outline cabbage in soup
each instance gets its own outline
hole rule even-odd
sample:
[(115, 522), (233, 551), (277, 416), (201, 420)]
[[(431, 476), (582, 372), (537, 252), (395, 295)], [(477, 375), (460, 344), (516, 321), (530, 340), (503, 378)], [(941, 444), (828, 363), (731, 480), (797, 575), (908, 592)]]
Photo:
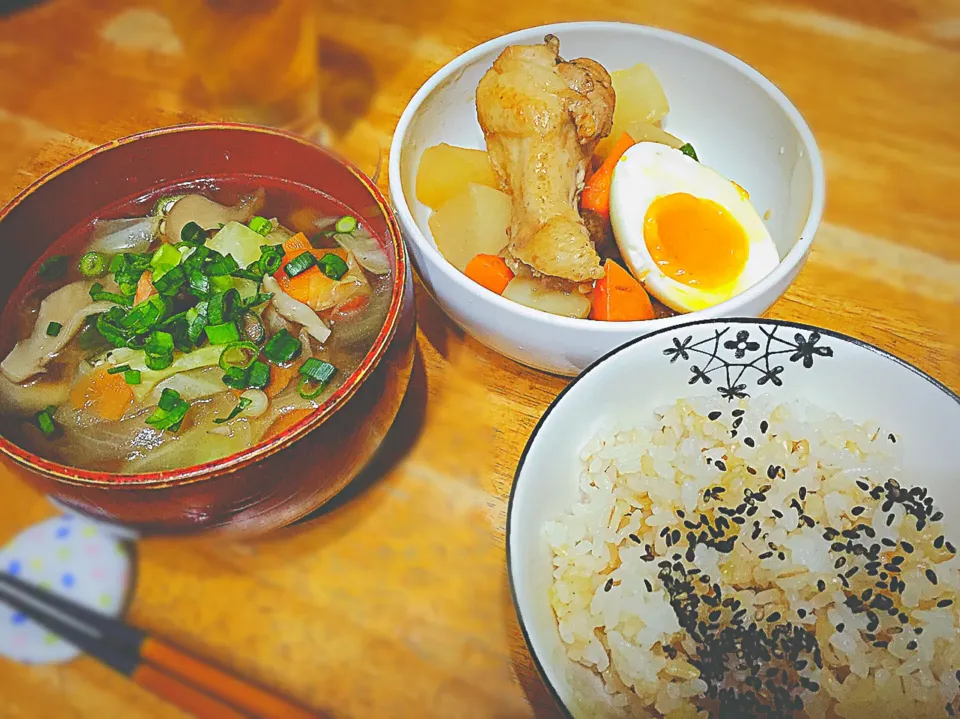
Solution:
[(127, 474), (176, 469), (218, 459), (244, 450), (298, 422), (321, 404), (356, 369), (382, 328), (391, 298), (390, 264), (382, 248), (350, 211), (325, 195), (299, 186), (267, 182), (258, 187), (208, 183), (180, 188), (177, 193), (141, 198), (104, 214), (118, 219), (99, 219), (58, 242), (13, 296), (2, 318), (4, 336), (17, 339), (0, 364), (0, 406), (6, 435), (34, 453), (75, 467)]

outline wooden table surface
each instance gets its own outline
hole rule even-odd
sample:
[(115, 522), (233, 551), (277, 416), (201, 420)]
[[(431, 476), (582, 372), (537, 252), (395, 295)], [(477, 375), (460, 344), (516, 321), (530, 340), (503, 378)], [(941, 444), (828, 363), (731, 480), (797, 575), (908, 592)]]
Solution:
[[(336, 507), (317, 518), (256, 543), (232, 544), (147, 540), (139, 543), (137, 580), (129, 620), (338, 717), (506, 717), (555, 716), (524, 647), (509, 596), (504, 553), (506, 503), (516, 461), (538, 417), (566, 381), (519, 367), (458, 332), (418, 287), (419, 351), (412, 385), (384, 455)], [(407, 100), (435, 69), (478, 42), (518, 28), (560, 20), (615, 19), (661, 26), (704, 39), (741, 57), (781, 87), (806, 117), (822, 149), (828, 176), (828, 209), (809, 261), (796, 283), (768, 314), (815, 324), (863, 338), (913, 363), (955, 389), (960, 389), (960, 8), (956, 0), (679, 0), (669, 3), (611, 0), (591, 8), (575, 0), (463, 0), (400, 2), (393, 0), (324, 0), (321, 28), (325, 115), (336, 133), (336, 147), (366, 168), (374, 167)], [(210, 116), (182, 99), (183, 62), (156, 14), (125, 0), (55, 0), (0, 20), (0, 203), (64, 160), (92, 146), (140, 130)], [(84, 657), (63, 666), (25, 667), (0, 659), (0, 717), (179, 717), (181, 713)], [(0, 542), (55, 512), (41, 497), (4, 475), (0, 480)]]

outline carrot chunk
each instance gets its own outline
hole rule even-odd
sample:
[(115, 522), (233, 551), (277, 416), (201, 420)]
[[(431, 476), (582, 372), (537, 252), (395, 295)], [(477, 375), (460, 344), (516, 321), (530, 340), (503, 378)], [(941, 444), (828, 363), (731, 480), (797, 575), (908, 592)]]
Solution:
[(72, 406), (76, 409), (85, 409), (104, 420), (115, 421), (120, 420), (134, 399), (133, 391), (124, 379), (124, 373), (109, 374), (106, 368), (101, 368), (92, 372), (77, 382), (71, 390), (70, 399)]
[(477, 254), (466, 266), (464, 274), (469, 278), (489, 290), (497, 294), (502, 294), (509, 282), (514, 278), (514, 274), (509, 268), (503, 258), (495, 255), (483, 254)]
[(648, 295), (640, 283), (629, 273), (614, 261), (608, 259), (604, 265), (605, 273), (604, 277), (597, 281), (594, 288), (590, 318), (603, 321), (631, 321), (653, 319), (654, 312)]
[(610, 193), (615, 166), (622, 156), (635, 142), (628, 133), (624, 132), (613, 146), (609, 154), (597, 170), (588, 180), (581, 195), (581, 208), (585, 210), (591, 210), (605, 217), (609, 217), (610, 205)]

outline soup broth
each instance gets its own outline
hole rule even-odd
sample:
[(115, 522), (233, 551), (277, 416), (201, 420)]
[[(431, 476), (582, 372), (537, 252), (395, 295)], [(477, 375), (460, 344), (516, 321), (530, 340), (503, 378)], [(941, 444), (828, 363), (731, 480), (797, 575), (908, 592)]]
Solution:
[(171, 187), (117, 203), (61, 238), (36, 265), (13, 294), (0, 319), (4, 358), (0, 366), (0, 429), (8, 438), (38, 455), (78, 468), (127, 474), (170, 470), (212, 461), (246, 449), (298, 422), (319, 406), (358, 368), (383, 326), (391, 299), (391, 267), (384, 251), (350, 209), (325, 194), (304, 186), (268, 178), (253, 177), (242, 180), (211, 180)]

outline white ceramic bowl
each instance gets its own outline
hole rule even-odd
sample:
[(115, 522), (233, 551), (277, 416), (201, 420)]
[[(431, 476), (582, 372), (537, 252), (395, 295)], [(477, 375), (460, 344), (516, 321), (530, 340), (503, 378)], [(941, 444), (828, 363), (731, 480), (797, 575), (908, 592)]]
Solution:
[[(600, 360), (567, 387), (544, 414), (528, 442), (518, 467), (508, 509), (507, 547), (510, 582), (521, 627), (536, 664), (555, 697), (575, 717), (590, 716), (576, 701), (568, 676), (569, 668), (548, 596), (553, 567), (551, 551), (543, 533), (544, 522), (558, 518), (579, 500), (580, 450), (605, 421), (652, 418), (655, 408), (686, 397), (735, 394), (768, 395), (781, 402), (800, 398), (851, 419), (876, 422), (893, 434), (903, 451), (901, 484), (926, 486), (946, 516), (945, 524), (955, 535), (960, 513), (960, 493), (956, 490), (960, 456), (957, 429), (960, 424), (960, 398), (921, 371), (875, 347), (844, 335), (803, 325), (772, 320), (722, 319), (698, 322), (659, 331), (628, 344)], [(712, 381), (696, 380), (695, 366)]]
[[(448, 315), (481, 343), (524, 364), (555, 373), (573, 376), (610, 350), (638, 336), (693, 319), (760, 315), (784, 292), (804, 264), (821, 217), (824, 199), (824, 173), (817, 145), (806, 123), (788, 99), (757, 71), (723, 51), (693, 39), (659, 29), (622, 23), (580, 22), (531, 28), (491, 40), (465, 53), (438, 71), (416, 94), (401, 116), (392, 144), (389, 163), (390, 195), (421, 281)], [(442, 142), (464, 147), (485, 148), (484, 139), (476, 117), (475, 92), (478, 81), (507, 45), (539, 43), (548, 32), (559, 37), (564, 58), (592, 57), (613, 71), (643, 62), (653, 67), (672, 106), (664, 127), (694, 145), (702, 161), (747, 188), (760, 214), (770, 209), (768, 225), (783, 261), (775, 271), (745, 293), (715, 307), (686, 316), (641, 322), (610, 323), (564, 318), (539, 312), (506, 300), (470, 281), (444, 259), (434, 244), (428, 225), (430, 210), (416, 199), (415, 178), (423, 150)]]

